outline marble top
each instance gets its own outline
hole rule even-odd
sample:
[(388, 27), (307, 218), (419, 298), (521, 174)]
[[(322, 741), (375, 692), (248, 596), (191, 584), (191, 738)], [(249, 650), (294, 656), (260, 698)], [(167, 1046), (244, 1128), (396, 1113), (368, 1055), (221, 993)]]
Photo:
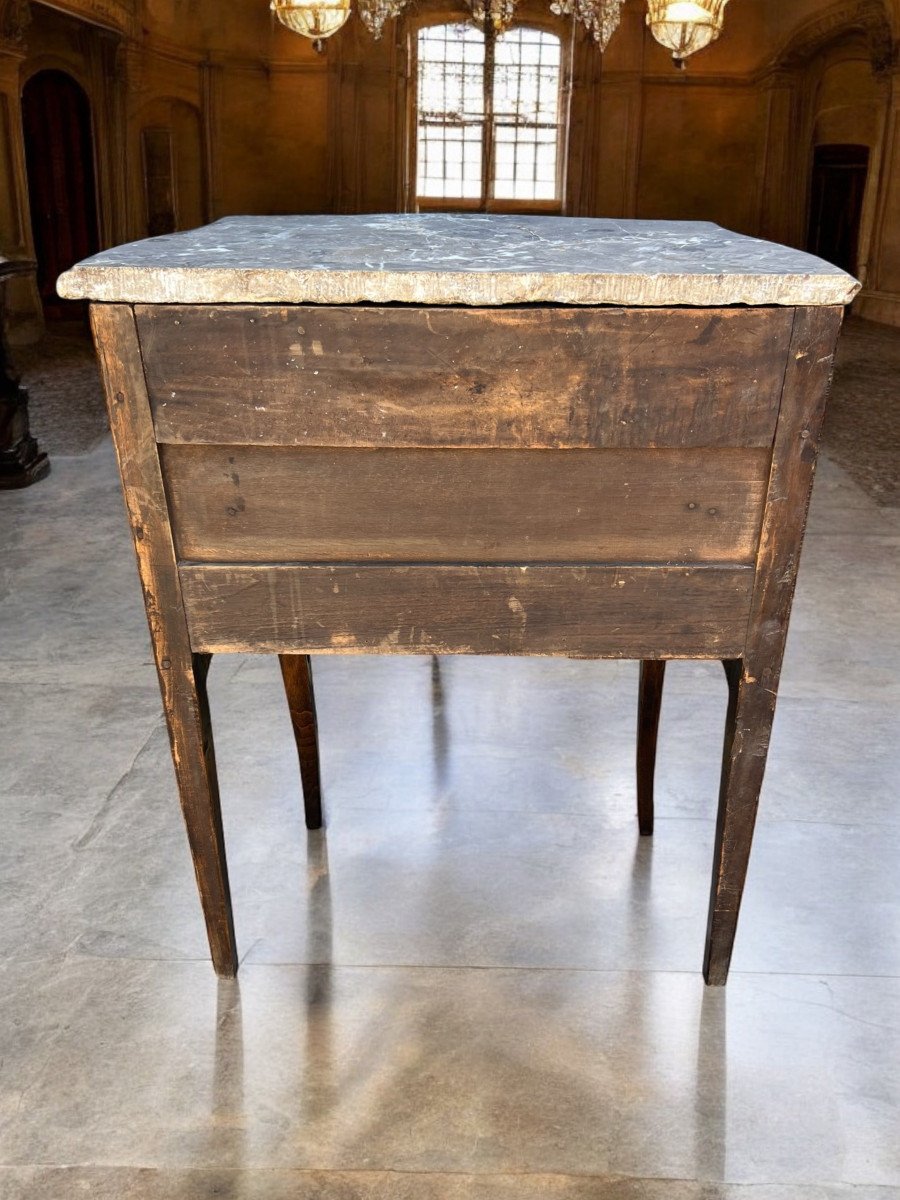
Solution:
[(171, 303), (385, 303), (493, 305), (541, 302), (582, 305), (844, 305), (860, 287), (851, 276), (815, 256), (733, 233), (708, 222), (639, 221), (511, 215), (421, 214), (228, 217), (201, 228), (126, 244), (86, 259), (61, 276), (57, 287), (61, 297), (120, 302)]

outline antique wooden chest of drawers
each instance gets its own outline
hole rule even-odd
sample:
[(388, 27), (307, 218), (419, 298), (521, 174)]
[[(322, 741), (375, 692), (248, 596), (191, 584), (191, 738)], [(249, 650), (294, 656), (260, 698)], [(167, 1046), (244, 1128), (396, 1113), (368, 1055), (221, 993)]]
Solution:
[(655, 743), (665, 661), (674, 657), (722, 660), (730, 691), (705, 967), (707, 981), (722, 984), (727, 975), (763, 773), (827, 387), (842, 313), (857, 287), (852, 278), (812, 257), (699, 224), (431, 214), (364, 217), (229, 218), (202, 229), (120, 247), (81, 264), (61, 279), (61, 294), (89, 298), (183, 803), (216, 970), (233, 974), (237, 962), (205, 683), (210, 655), (231, 650), (279, 654), (298, 742), (309, 826), (320, 825), (316, 727), (309, 656), (321, 653), (562, 655), (640, 659), (638, 802), (641, 832), (652, 832)]

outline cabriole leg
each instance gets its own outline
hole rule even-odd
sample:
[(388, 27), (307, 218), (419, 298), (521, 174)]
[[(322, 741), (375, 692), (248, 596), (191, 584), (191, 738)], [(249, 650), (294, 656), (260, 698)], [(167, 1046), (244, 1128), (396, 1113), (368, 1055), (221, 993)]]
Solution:
[(654, 781), (658, 732), (666, 662), (662, 660), (642, 660), (640, 670), (636, 766), (637, 776), (637, 806), (640, 834), (648, 836), (654, 832)]
[(304, 803), (306, 828), (312, 830), (321, 828), (323, 822), (322, 815), (320, 773), (317, 725), (310, 656), (301, 654), (280, 654), (279, 660), (298, 752)]

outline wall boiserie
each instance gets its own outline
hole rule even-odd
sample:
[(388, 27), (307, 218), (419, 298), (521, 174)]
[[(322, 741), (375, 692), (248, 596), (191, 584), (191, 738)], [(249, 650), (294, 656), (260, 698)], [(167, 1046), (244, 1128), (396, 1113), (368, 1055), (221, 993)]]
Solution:
[[(274, 21), (264, 0), (233, 6), (195, 0), (54, 0), (53, 9), (23, 0), (0, 0), (0, 253), (27, 258), (32, 250), (20, 113), (21, 88), (35, 72), (49, 65), (72, 74), (88, 94), (93, 114), (101, 244), (112, 244), (170, 226), (182, 228), (235, 212), (402, 211), (410, 202), (408, 42), (418, 25), (464, 15), (451, 0), (422, 0), (376, 42), (354, 17), (321, 53)], [(564, 206), (570, 214), (707, 219), (736, 230), (802, 246), (805, 240), (813, 150), (819, 144), (847, 143), (866, 146), (870, 155), (859, 256), (865, 288), (856, 305), (866, 315), (900, 325), (900, 78), (895, 50), (900, 22), (900, 0), (733, 0), (722, 38), (679, 73), (643, 26), (644, 0), (627, 0), (620, 28), (603, 58), (578, 27), (549, 13), (544, 0), (521, 0), (519, 18), (555, 29), (567, 45), (569, 130)], [(33, 285), (10, 289), (13, 317), (38, 329), (39, 309)]]

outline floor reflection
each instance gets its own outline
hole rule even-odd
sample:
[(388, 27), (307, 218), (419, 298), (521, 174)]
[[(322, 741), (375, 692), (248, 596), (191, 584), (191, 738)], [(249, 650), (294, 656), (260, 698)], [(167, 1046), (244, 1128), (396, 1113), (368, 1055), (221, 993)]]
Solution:
[(308, 930), (309, 964), (305, 973), (305, 1067), (302, 1084), (303, 1110), (310, 1120), (323, 1119), (338, 1103), (338, 1073), (334, 1056), (334, 1028), (333, 966), (334, 948), (332, 895), (326, 831), (322, 829), (307, 833)]
[(722, 988), (705, 988), (702, 994), (697, 1043), (695, 1103), (695, 1160), (699, 1177), (714, 1179), (725, 1179), (727, 1162), (727, 991)]
[[(218, 978), (217, 982), (215, 1052), (212, 1088), (212, 1115), (211, 1132), (216, 1140), (222, 1128), (229, 1131), (230, 1158), (235, 1166), (241, 1166), (247, 1158), (247, 1131), (245, 1085), (245, 1057), (241, 989), (239, 979)], [(216, 1143), (212, 1142), (213, 1151)]]
[[(325, 828), (307, 831), (306, 849), (307, 899), (306, 921), (307, 927), (307, 961), (317, 965), (328, 965), (332, 964), (334, 943), (331, 880), (329, 866), (327, 834)], [(316, 996), (310, 995), (310, 1002), (316, 1002)]]
[(449, 736), (441, 663), (438, 655), (432, 655), (431, 660), (432, 741), (436, 781), (440, 786), (446, 782), (448, 762)]

